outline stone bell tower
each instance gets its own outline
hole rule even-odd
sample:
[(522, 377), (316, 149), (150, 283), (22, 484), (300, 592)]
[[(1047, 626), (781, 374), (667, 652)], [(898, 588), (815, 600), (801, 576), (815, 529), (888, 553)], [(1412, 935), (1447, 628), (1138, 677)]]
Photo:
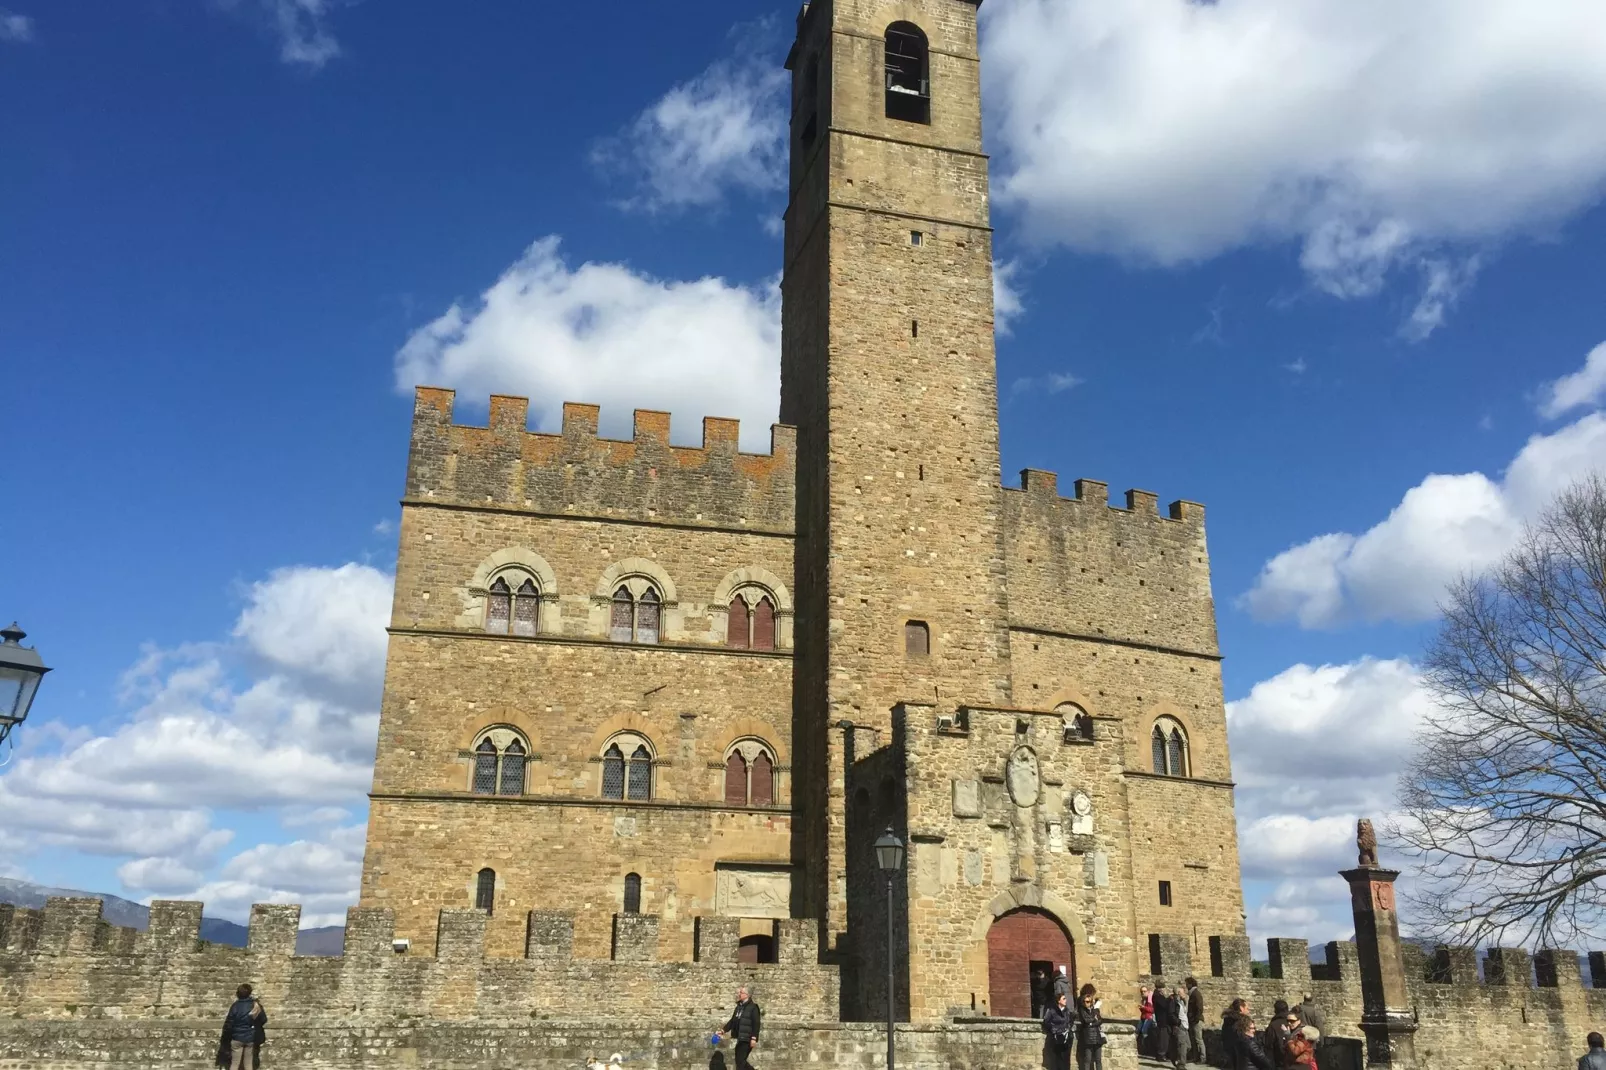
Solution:
[[(965, 704), (1008, 704), (1009, 654), (999, 513), (1000, 479), (988, 166), (982, 148), (976, 0), (813, 0), (802, 11), (788, 65), (793, 75), (790, 200), (786, 215), (781, 420), (799, 428), (796, 573), (798, 604), (794, 693), (795, 915), (820, 918), (828, 939), (849, 927), (848, 839), (902, 824), (903, 782), (897, 769), (869, 786), (851, 772), (869, 754), (894, 751), (892, 708), (902, 702), (930, 703), (939, 718)], [(853, 918), (860, 954), (873, 937)]]

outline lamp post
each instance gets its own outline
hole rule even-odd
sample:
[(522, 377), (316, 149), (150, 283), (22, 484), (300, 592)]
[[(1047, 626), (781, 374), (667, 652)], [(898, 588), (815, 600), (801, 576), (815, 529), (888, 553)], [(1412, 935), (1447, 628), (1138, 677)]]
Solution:
[(21, 641), (27, 635), (14, 623), (8, 628), (0, 629), (0, 683), (0, 742), (4, 742), (12, 730), (26, 719), (40, 681), (48, 669), (35, 649), (21, 646)]
[(905, 846), (890, 827), (874, 844), (878, 867), (886, 877), (887, 901), (887, 1070), (895, 1070), (895, 933), (893, 903), (894, 879), (904, 866)]

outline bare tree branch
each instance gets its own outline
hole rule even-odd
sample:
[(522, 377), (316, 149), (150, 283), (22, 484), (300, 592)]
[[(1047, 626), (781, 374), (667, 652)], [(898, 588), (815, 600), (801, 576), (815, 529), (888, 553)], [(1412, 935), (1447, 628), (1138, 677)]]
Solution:
[(1400, 787), (1401, 814), (1387, 828), (1391, 840), (1419, 863), (1420, 890), (1411, 898), (1417, 914), (1438, 937), (1474, 944), (1488, 941), (1563, 945), (1606, 932), (1606, 480), (1597, 474), (1569, 488), (1525, 532), (1518, 545), (1487, 575), (1463, 578), (1449, 590), (1439, 631), (1425, 656), (1424, 677), (1438, 708), (1425, 718)]

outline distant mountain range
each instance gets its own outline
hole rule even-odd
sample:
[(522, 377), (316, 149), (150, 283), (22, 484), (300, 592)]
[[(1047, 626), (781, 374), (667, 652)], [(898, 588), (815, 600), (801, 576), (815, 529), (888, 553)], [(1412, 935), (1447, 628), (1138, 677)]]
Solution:
[[(14, 879), (0, 878), (0, 902), (35, 909), (43, 908), (49, 897), (91, 897), (102, 899), (102, 916), (110, 924), (144, 931), (148, 925), (149, 909), (142, 905), (110, 894), (44, 886)], [(341, 925), (299, 930), (297, 941), (297, 954), (313, 956), (334, 956), (342, 954), (344, 929)], [(238, 947), (247, 946), (248, 927), (222, 919), (202, 916), (200, 938), (215, 943)]]

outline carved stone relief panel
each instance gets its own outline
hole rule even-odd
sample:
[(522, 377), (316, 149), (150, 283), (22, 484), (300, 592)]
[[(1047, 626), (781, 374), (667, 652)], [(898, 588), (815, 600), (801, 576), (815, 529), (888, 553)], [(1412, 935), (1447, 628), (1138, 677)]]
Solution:
[(790, 871), (786, 869), (740, 868), (721, 868), (716, 872), (716, 904), (719, 915), (731, 917), (768, 918), (787, 918), (790, 914)]

